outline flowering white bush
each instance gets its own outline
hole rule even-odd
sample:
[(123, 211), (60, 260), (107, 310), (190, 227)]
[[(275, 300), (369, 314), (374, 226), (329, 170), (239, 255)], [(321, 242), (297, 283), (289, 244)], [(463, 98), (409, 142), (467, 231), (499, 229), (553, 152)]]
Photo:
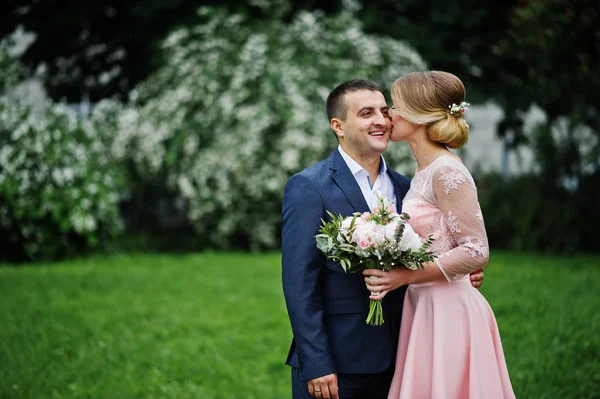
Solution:
[(18, 82), (20, 70), (19, 65), (9, 53), (8, 43), (4, 40), (0, 40), (0, 93), (2, 93), (7, 89), (16, 85)]
[(99, 133), (88, 123), (78, 120), (74, 113), (62, 105), (50, 105), (40, 114), (33, 112), (30, 107), (12, 102), (0, 94), (0, 245), (3, 249), (4, 257), (17, 258), (24, 255), (32, 259), (53, 258), (98, 245), (103, 239), (117, 234), (122, 227), (118, 206), (119, 173), (110, 162), (106, 149), (102, 144)]
[[(283, 186), (290, 175), (326, 157), (338, 145), (326, 118), (325, 98), (338, 83), (353, 78), (369, 78), (379, 82), (386, 92), (395, 78), (408, 71), (426, 68), (420, 56), (403, 43), (389, 38), (366, 35), (353, 14), (354, 2), (348, 9), (335, 17), (327, 17), (318, 12), (299, 12), (289, 24), (278, 19), (251, 21), (242, 16), (211, 8), (198, 9), (198, 25), (173, 31), (163, 43), (165, 65), (132, 93), (131, 101), (119, 114), (113, 126), (112, 154), (118, 159), (131, 163), (140, 178), (155, 182), (158, 176), (166, 176), (165, 187), (176, 191), (187, 200), (189, 218), (203, 237), (218, 245), (227, 246), (232, 236), (245, 236), (252, 248), (276, 246)], [(409, 154), (400, 145), (392, 145), (386, 155), (387, 162), (395, 168), (407, 160)], [(98, 104), (100, 109), (113, 109), (115, 104)], [(98, 112), (98, 118), (114, 118), (106, 112)]]

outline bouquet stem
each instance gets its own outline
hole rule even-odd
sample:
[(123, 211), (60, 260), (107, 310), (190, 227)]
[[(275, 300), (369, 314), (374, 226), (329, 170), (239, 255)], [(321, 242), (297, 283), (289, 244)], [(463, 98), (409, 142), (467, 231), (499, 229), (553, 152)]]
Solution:
[(366, 322), (367, 324), (375, 326), (380, 326), (384, 324), (383, 313), (382, 305), (380, 300), (374, 300), (370, 299), (370, 310)]

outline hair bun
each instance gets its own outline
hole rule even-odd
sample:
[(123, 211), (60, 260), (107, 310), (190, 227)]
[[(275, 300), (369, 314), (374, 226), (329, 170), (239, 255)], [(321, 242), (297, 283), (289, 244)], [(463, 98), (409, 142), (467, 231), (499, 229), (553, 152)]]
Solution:
[(466, 94), (465, 88), (461, 80), (453, 74), (441, 71), (429, 71), (407, 73), (396, 80), (392, 86), (391, 95), (398, 112), (401, 117), (415, 124), (424, 125), (431, 140), (438, 142), (452, 148), (460, 148), (468, 141), (469, 126), (463, 117), (470, 104), (464, 101)]
[(455, 115), (448, 113), (446, 118), (440, 120), (430, 125), (427, 131), (430, 138), (435, 141), (454, 149), (460, 148), (466, 144), (468, 140), (469, 127), (462, 114)]

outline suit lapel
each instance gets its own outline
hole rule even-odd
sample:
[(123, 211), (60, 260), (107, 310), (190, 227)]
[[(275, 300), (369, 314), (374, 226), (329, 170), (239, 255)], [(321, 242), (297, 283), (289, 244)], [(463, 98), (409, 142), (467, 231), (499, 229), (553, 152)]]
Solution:
[(404, 189), (401, 185), (399, 179), (396, 178), (391, 168), (388, 167), (387, 172), (393, 184), (396, 200), (396, 204), (397, 212), (400, 213), (402, 212), (402, 202), (405, 195), (406, 195), (407, 189)]
[(370, 210), (366, 202), (359, 186), (338, 150), (336, 150), (331, 156), (331, 164), (330, 169), (332, 172), (332, 178), (340, 189), (344, 194), (356, 212), (369, 212)]

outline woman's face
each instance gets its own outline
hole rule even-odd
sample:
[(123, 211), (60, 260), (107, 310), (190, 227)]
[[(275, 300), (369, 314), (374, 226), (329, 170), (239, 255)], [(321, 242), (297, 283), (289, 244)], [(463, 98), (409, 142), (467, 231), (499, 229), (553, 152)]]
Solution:
[(391, 122), (392, 127), (390, 139), (395, 142), (402, 141), (406, 141), (409, 136), (415, 131), (416, 126), (411, 122), (406, 120), (400, 116), (395, 106), (392, 106), (389, 110), (389, 115)]

